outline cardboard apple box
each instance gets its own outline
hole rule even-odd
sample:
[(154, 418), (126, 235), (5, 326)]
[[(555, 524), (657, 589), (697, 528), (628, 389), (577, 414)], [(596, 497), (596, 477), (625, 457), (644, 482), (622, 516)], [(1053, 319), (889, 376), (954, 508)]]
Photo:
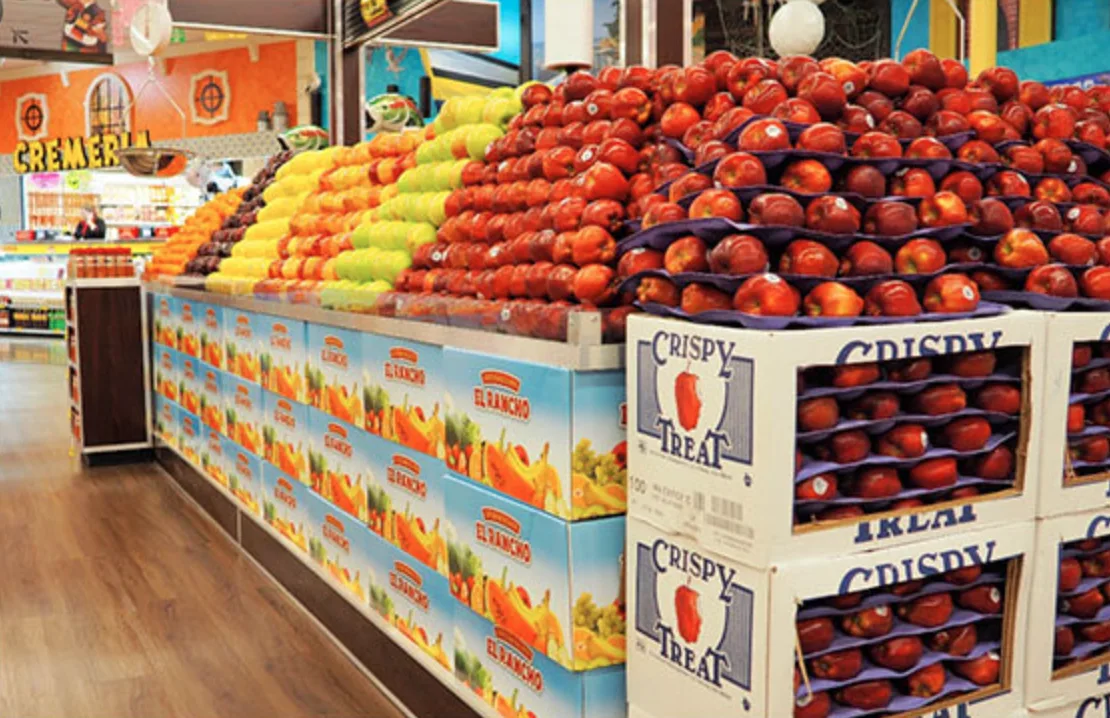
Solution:
[(1012, 718), (1064, 718), (1105, 718), (1108, 704), (1110, 706), (1110, 688), (1106, 688), (1103, 692), (1068, 705), (1051, 708), (1039, 709), (1034, 707), (1028, 708), (1026, 712), (1017, 714)]
[[(1110, 507), (1101, 507), (1093, 510), (1037, 520), (1036, 543), (1033, 566), (1033, 590), (1029, 624), (1029, 645), (1037, 649), (1029, 652), (1026, 677), (1027, 704), (1032, 714), (1039, 716), (1042, 711), (1058, 711), (1068, 705), (1071, 712), (1049, 712), (1053, 716), (1104, 718), (1110, 705), (1106, 697), (1110, 692), (1110, 653), (1104, 652), (1054, 670), (1055, 621), (1061, 599), (1058, 594), (1062, 545), (1086, 539), (1104, 539), (1110, 536)], [(1102, 617), (1109, 609), (1104, 608), (1097, 617)], [(1077, 635), (1077, 644), (1084, 640)]]
[[(980, 527), (1030, 520), (1034, 514), (1038, 462), (1024, 460), (1029, 447), (1040, 447), (1040, 423), (1034, 398), (1040, 389), (1034, 368), (1043, 365), (1044, 333), (1041, 313), (1016, 311), (989, 318), (792, 331), (756, 331), (698, 324), (634, 314), (628, 327), (629, 467), (629, 514), (665, 531), (690, 536), (715, 553), (761, 567), (782, 561), (844, 555), (963, 533)], [(1022, 375), (1024, 406), (1017, 435), (1014, 486), (986, 495), (934, 503), (919, 508), (870, 513), (863, 517), (794, 525), (797, 377), (799, 368), (931, 357), (1007, 347), (1025, 348)], [(678, 384), (682, 382), (697, 393), (697, 411), (680, 415)]]
[(1072, 377), (1072, 351), (1075, 343), (1110, 341), (1110, 313), (1045, 313), (1046, 337), (1043, 391), (1040, 396), (1042, 418), (1040, 460), (1040, 487), (1037, 517), (1048, 517), (1071, 512), (1079, 509), (1110, 505), (1110, 468), (1103, 472), (1082, 476), (1076, 474), (1070, 461), (1064, 461), (1069, 444), (1066, 427)]
[[(975, 565), (994, 567), (1004, 579), (1002, 616), (975, 620), (997, 622), (1000, 640), (989, 648), (1002, 659), (997, 683), (941, 697), (912, 710), (885, 708), (883, 715), (980, 718), (1007, 716), (1023, 707), (1027, 624), (1032, 573), (1028, 564), (1033, 548), (1033, 522), (1027, 521), (927, 539), (911, 545), (887, 546), (860, 554), (780, 562), (757, 569), (712, 552), (688, 538), (664, 532), (644, 521), (628, 520), (628, 701), (659, 716), (753, 716), (783, 718), (794, 715), (796, 658), (801, 649), (795, 629), (800, 605), (811, 600), (888, 587)], [(925, 631), (897, 620), (891, 635)], [(949, 672), (947, 685), (956, 689), (955, 674)]]
[(279, 533), (283, 539), (298, 551), (308, 554), (308, 533), (307, 528), (310, 522), (308, 488), (295, 479), (287, 476), (268, 463), (262, 462), (262, 482), (263, 486), (262, 509), (263, 520)]

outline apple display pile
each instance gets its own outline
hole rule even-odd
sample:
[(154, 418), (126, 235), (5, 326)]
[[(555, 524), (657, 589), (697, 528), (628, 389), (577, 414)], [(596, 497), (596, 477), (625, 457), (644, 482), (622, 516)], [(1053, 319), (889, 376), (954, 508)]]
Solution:
[(279, 242), (289, 236), (292, 217), (309, 194), (317, 188), (321, 177), (334, 167), (339, 153), (339, 148), (329, 148), (324, 150), (303, 152), (295, 155), (276, 170), (272, 182), (263, 193), (264, 205), (231, 248), (231, 255), (221, 260), (216, 272), (206, 276), (205, 285), (209, 291), (233, 294), (252, 295), (258, 282), (268, 277), (272, 263), (279, 258)]
[(1065, 459), (1065, 480), (1093, 481), (1102, 478), (1110, 468), (1110, 342), (1102, 343), (1077, 343), (1073, 348), (1071, 381), (1067, 419), (1067, 432), (1068, 444)]
[(1085, 539), (1061, 545), (1058, 590), (1059, 601), (1055, 624), (1054, 669), (1060, 669), (1075, 663), (1106, 655), (1110, 650), (1110, 558), (1110, 541), (1096, 539)]
[(799, 372), (795, 493), (795, 522), (849, 521), (877, 513), (910, 510), (1010, 489), (1014, 487), (1021, 414), (1024, 404), (1021, 349), (973, 352), (890, 362), (853, 364), (831, 367), (808, 367)]
[[(396, 193), (396, 178), (415, 164), (415, 148), (420, 144), (420, 136), (412, 133), (381, 133), (373, 139), (350, 148), (337, 148), (335, 166), (321, 174), (315, 187), (300, 202), (289, 223), (289, 233), (277, 242), (278, 258), (269, 265), (268, 278), (255, 285), (255, 294), (267, 298), (298, 290), (316, 291), (323, 306), (339, 306), (353, 303), (362, 293), (362, 284), (371, 281), (341, 271), (343, 260), (355, 247), (353, 236), (358, 228), (372, 219), (373, 210)], [(389, 284), (376, 287), (377, 291), (388, 289)]]
[(787, 57), (777, 62), (716, 52), (698, 66), (660, 68), (653, 76), (653, 121), (646, 136), (666, 136), (694, 163), (695, 170), (670, 162), (661, 173), (659, 192), (638, 201), (643, 218), (639, 233), (618, 246), (626, 270), (618, 276), (644, 309), (667, 315), (760, 327), (896, 320), (919, 316), (998, 311), (988, 301), (1047, 308), (1104, 307), (1110, 296), (1110, 271), (1098, 250), (1108, 206), (1110, 98), (1107, 88), (1047, 88), (1000, 67), (985, 70), (972, 83), (961, 64), (916, 49), (901, 63), (888, 59), (857, 64), (838, 58)]
[[(242, 196), (242, 202), (234, 213), (225, 219), (219, 229), (211, 233), (207, 242), (198, 249), (196, 256), (187, 266), (186, 273), (191, 276), (205, 277), (217, 270), (222, 259), (231, 256), (232, 247), (244, 238), (246, 231), (258, 221), (259, 212), (265, 207), (267, 202), (266, 193), (273, 183), (276, 172), (293, 156), (293, 151), (282, 151), (270, 157), (266, 163), (256, 174)], [(272, 192), (270, 198), (274, 199)]]
[[(461, 184), (446, 200), (445, 217), (434, 244), (424, 245), (414, 255), (413, 267), (397, 278), (398, 291), (422, 297), (394, 300), (405, 312), (446, 317), (450, 321), (555, 339), (565, 331), (566, 315), (576, 307), (605, 308), (628, 303), (616, 292), (616, 244), (627, 232), (626, 219), (639, 216), (640, 198), (648, 196), (663, 179), (658, 171), (669, 163), (687, 168), (680, 151), (660, 139), (646, 141), (644, 130), (652, 115), (649, 69), (607, 69), (596, 78), (580, 71), (555, 90), (540, 84), (527, 85), (519, 92), (525, 111), (510, 121), (508, 133), (488, 144), (481, 161), (474, 160), (462, 167)], [(603, 312), (606, 334), (617, 336), (629, 308)]]
[(1002, 688), (1000, 656), (1006, 652), (1004, 627), (1009, 562), (996, 562), (992, 564), (945, 566), (945, 572), (926, 579), (903, 582), (873, 590), (807, 601), (799, 608), (796, 624), (799, 649), (805, 659), (795, 667), (795, 718), (846, 718), (865, 715), (886, 715), (915, 711), (962, 694)]

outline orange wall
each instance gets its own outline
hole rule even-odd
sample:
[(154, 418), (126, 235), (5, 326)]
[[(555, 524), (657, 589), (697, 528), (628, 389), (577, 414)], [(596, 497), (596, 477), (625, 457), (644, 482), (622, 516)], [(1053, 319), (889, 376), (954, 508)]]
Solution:
[[(186, 113), (186, 132), (189, 137), (211, 136), (255, 132), (259, 110), (273, 111), (274, 101), (284, 101), (290, 116), (290, 126), (297, 125), (296, 43), (292, 41), (259, 46), (258, 62), (251, 63), (246, 47), (166, 59), (166, 75), (158, 78)], [(60, 75), (51, 75), (0, 82), (0, 154), (11, 154), (18, 140), (15, 116), (17, 99), (27, 93), (44, 93), (47, 97), (49, 114), (48, 137), (84, 136), (85, 132), (85, 98), (91, 83), (104, 72), (114, 71), (125, 79), (135, 94), (147, 78), (148, 68), (144, 63), (69, 72), (69, 87), (63, 87)], [(222, 70), (227, 72), (231, 89), (231, 102), (227, 121), (211, 126), (194, 124), (189, 114), (191, 76), (205, 70)], [(171, 140), (181, 136), (181, 118), (157, 88), (150, 86), (135, 106), (132, 130), (150, 130), (153, 141)]]

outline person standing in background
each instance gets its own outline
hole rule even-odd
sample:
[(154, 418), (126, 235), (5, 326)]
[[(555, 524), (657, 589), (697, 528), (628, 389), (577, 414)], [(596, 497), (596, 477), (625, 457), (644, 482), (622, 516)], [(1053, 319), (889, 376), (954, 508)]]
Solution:
[(82, 209), (83, 220), (78, 224), (74, 231), (74, 238), (78, 240), (95, 239), (104, 239), (106, 236), (106, 225), (103, 219), (99, 217), (94, 207), (86, 207)]

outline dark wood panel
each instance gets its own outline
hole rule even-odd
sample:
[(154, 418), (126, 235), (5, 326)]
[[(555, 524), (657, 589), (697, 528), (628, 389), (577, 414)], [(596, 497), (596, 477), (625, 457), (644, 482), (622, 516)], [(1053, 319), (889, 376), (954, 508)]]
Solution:
[(465, 2), (447, 2), (434, 8), (418, 19), (387, 34), (380, 42), (414, 45), (421, 45), (431, 43), (452, 45), (469, 48), (485, 48), (496, 51), (498, 44), (499, 13), (497, 5), (481, 4)]
[(643, 2), (651, 0), (624, 0), (624, 5), (626, 17), (625, 36), (621, 39), (625, 46), (625, 64), (629, 66), (642, 64), (643, 50)]
[(331, 631), (333, 635), (415, 715), (424, 718), (478, 718), (476, 714), (459, 698), (406, 653), (296, 557), (283, 545), (251, 520), (244, 518), (241, 527), (241, 545)]
[(237, 540), (238, 512), (237, 506), (174, 452), (165, 448), (157, 448), (156, 453), (159, 461), (169, 474), (187, 494), (193, 498), (204, 510), (233, 540)]
[(175, 22), (224, 27), (253, 28), (263, 31), (283, 31), (322, 34), (328, 34), (328, 0), (297, 0), (286, 2), (267, 0), (169, 0), (169, 8)]
[(82, 405), (82, 419), (85, 447), (94, 447), (147, 441), (147, 409), (144, 390), (141, 291), (138, 287), (78, 289), (77, 302)]
[(684, 30), (692, 19), (685, 16), (683, 0), (644, 0), (656, 3), (656, 56), (657, 66), (663, 66), (669, 64), (682, 65), (685, 53), (684, 40)]
[(361, 47), (352, 47), (344, 50), (342, 56), (342, 83), (343, 141), (347, 146), (363, 141), (361, 121), (364, 110), (364, 103), (360, 98), (365, 97), (365, 87), (363, 81), (365, 69), (363, 60), (364, 56)]

